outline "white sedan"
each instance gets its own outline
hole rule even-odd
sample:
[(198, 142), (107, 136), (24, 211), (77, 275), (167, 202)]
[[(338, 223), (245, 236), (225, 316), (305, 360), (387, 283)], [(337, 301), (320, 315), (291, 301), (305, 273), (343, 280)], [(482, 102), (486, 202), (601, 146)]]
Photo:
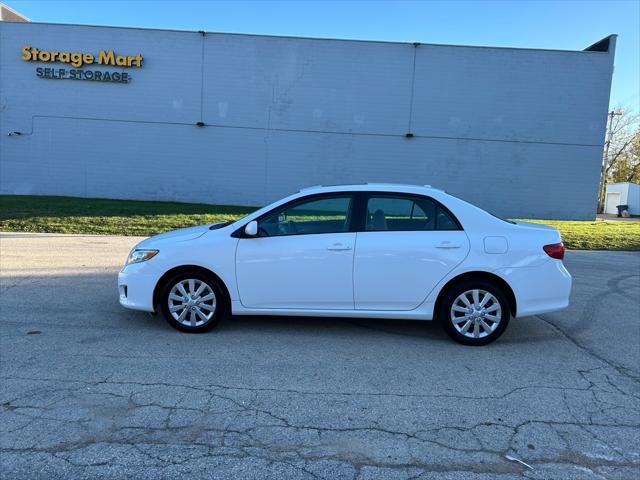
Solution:
[(439, 189), (423, 186), (380, 184), (359, 185), (310, 187), (261, 209), (237, 221), (183, 229), (151, 237), (134, 246), (118, 279), (120, 304), (128, 308), (152, 312), (160, 310), (172, 326), (184, 332), (205, 332), (230, 315), (278, 315), (380, 318), (430, 320), (438, 318), (451, 338), (468, 346), (491, 343), (503, 333), (512, 317), (525, 317), (568, 307), (572, 279), (562, 263), (564, 249), (559, 232), (549, 226), (500, 219)]

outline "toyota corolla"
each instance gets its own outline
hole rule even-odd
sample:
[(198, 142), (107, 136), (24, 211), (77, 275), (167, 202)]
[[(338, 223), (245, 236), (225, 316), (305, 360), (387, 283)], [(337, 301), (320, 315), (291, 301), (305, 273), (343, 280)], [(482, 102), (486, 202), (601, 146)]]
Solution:
[(127, 308), (162, 313), (170, 324), (183, 332), (206, 332), (230, 315), (278, 315), (381, 318), (427, 320), (438, 319), (451, 338), (466, 345), (485, 345), (495, 340), (505, 331), (511, 318), (531, 316), (568, 307), (572, 280), (563, 263), (564, 249), (559, 232), (549, 226), (504, 220), (447, 193), (428, 186), (365, 184), (361, 185), (310, 187), (254, 212), (237, 221), (183, 229), (147, 238), (132, 249), (118, 279), (120, 303)]

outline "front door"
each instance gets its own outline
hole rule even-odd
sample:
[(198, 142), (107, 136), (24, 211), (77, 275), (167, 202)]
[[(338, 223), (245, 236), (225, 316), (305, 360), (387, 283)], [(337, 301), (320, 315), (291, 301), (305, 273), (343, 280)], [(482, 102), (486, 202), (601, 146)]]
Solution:
[(258, 237), (239, 239), (236, 254), (236, 274), (241, 303), (247, 308), (334, 309), (353, 309), (353, 260), (356, 233), (350, 231), (350, 212), (353, 204), (351, 195), (331, 195), (327, 194), (280, 207), (258, 219)]
[(355, 308), (365, 310), (411, 310), (419, 306), (435, 286), (454, 268), (463, 261), (469, 250), (468, 238), (454, 217), (440, 205), (425, 197), (373, 194), (367, 200), (365, 230), (357, 233), (356, 250), (354, 261), (354, 292)]

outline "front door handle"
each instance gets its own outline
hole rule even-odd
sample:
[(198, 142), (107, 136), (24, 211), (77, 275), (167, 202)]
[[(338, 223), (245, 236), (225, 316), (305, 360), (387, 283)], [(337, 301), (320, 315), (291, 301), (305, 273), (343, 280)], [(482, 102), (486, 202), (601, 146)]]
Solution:
[(327, 246), (327, 250), (334, 251), (340, 251), (351, 250), (351, 247), (347, 245), (345, 245), (341, 243), (336, 243), (332, 245), (328, 247)]

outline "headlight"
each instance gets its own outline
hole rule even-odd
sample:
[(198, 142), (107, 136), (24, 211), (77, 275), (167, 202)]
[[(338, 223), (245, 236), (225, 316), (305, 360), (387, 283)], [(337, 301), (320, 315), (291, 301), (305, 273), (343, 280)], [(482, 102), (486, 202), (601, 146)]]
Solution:
[(159, 251), (157, 250), (149, 250), (135, 249), (130, 252), (125, 265), (130, 265), (130, 264), (143, 262), (148, 260), (154, 257)]

